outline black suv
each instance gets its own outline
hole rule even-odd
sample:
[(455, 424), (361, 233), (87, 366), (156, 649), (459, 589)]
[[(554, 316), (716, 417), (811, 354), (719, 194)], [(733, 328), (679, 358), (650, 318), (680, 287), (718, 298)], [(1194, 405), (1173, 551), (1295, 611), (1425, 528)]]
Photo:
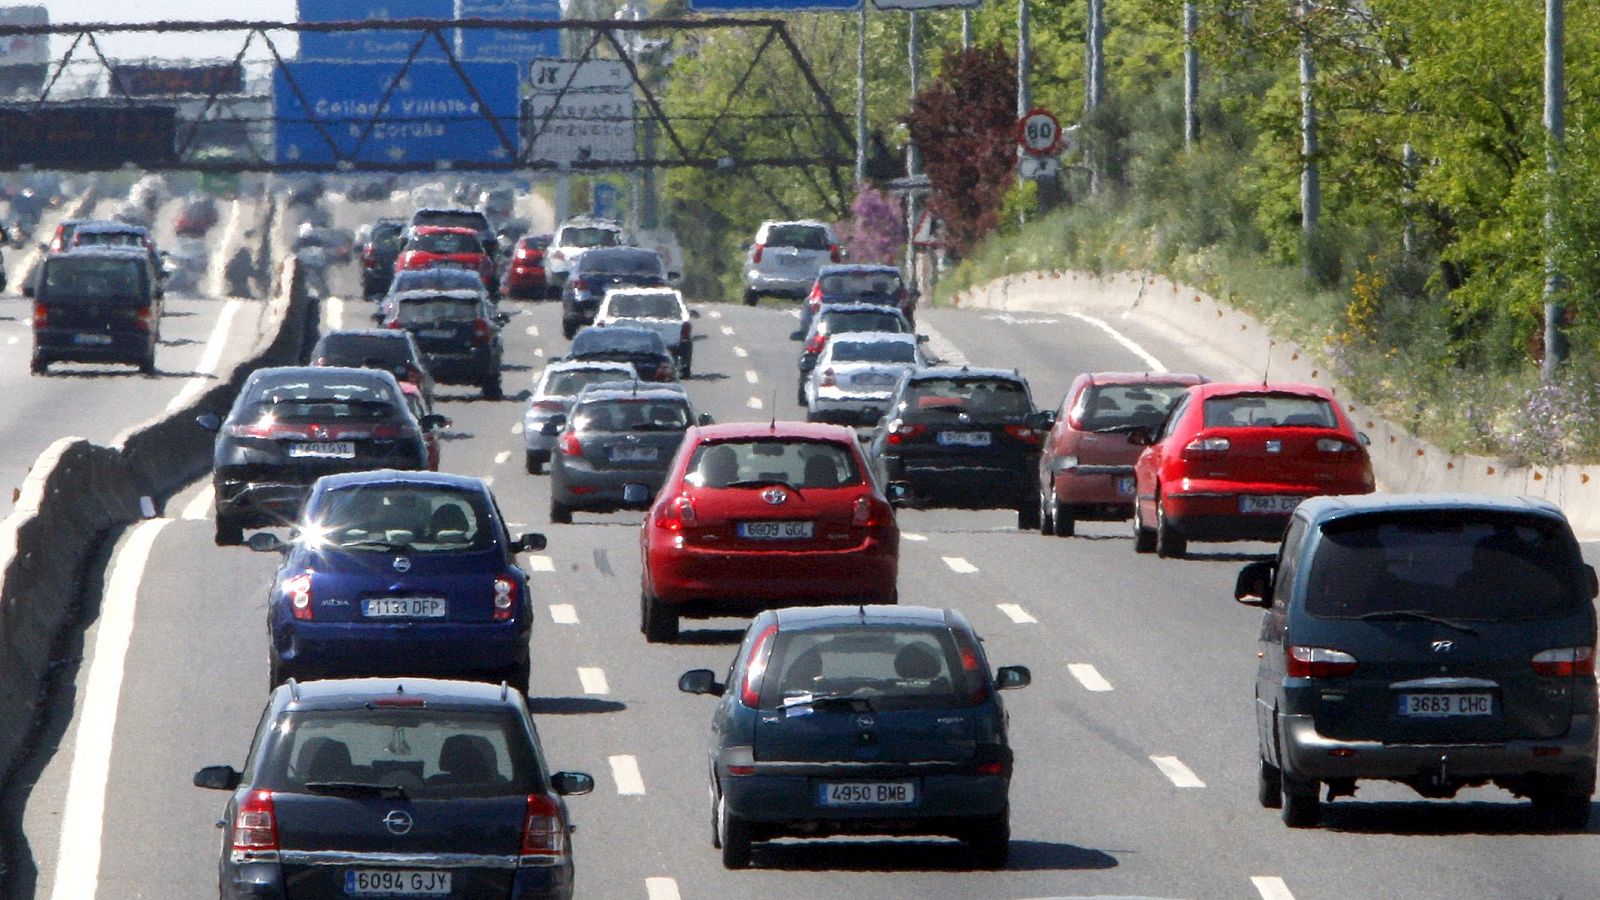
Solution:
[(1572, 529), (1558, 508), (1544, 500), (1464, 495), (1373, 495), (1306, 499), (1294, 512), (1275, 561), (1249, 563), (1240, 574), (1235, 594), (1241, 603), (1266, 608), (1260, 632), (1255, 704), (1259, 751), (1259, 800), (1293, 827), (1314, 826), (1321, 816), (1320, 785), (1330, 798), (1353, 795), (1361, 778), (1402, 782), (1428, 798), (1450, 798), (1461, 788), (1491, 783), (1527, 798), (1558, 827), (1586, 828), (1596, 775), (1595, 571), (1583, 563)]
[(160, 341), (160, 323), (163, 311), (158, 278), (141, 248), (99, 247), (50, 254), (40, 266), (34, 284), (33, 349), (30, 368), (34, 374), (45, 374), (50, 364), (57, 361), (129, 363), (137, 366), (142, 373), (154, 374), (156, 349)]
[(429, 370), (440, 383), (478, 385), (486, 399), (497, 400), (501, 398), (502, 327), (509, 321), (508, 315), (496, 312), (493, 302), (480, 292), (458, 291), (410, 291), (392, 296), (385, 301), (384, 311), (374, 316), (387, 328), (407, 330), (413, 334), (426, 359)]
[(404, 241), (405, 220), (392, 218), (382, 218), (373, 223), (362, 246), (360, 259), (364, 297), (371, 297), (385, 293), (394, 277), (394, 265)]
[(523, 695), (504, 686), (412, 678), (289, 681), (271, 693), (241, 772), (223, 764), (198, 770), (192, 781), (198, 787), (232, 792), (219, 826), (224, 830), (217, 870), (221, 898), (304, 896), (439, 896), (564, 900), (573, 894), (575, 876), (566, 796), (591, 792), (594, 778), (581, 772), (550, 772)]
[(561, 294), (563, 335), (570, 340), (580, 327), (592, 324), (607, 290), (616, 287), (663, 287), (669, 284), (668, 274), (659, 254), (651, 250), (634, 247), (597, 247), (586, 251), (571, 263)]
[(319, 367), (369, 368), (389, 371), (400, 381), (414, 385), (430, 409), (434, 401), (435, 382), (426, 365), (424, 356), (411, 332), (397, 329), (347, 329), (330, 332), (319, 339), (311, 353), (312, 365)]

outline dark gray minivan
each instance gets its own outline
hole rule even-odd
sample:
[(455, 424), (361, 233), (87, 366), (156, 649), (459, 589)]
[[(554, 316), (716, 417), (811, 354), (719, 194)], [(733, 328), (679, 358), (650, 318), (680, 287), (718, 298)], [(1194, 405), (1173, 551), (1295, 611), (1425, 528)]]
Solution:
[(1326, 784), (1327, 799), (1353, 795), (1361, 778), (1402, 782), (1428, 798), (1452, 798), (1460, 788), (1492, 784), (1526, 798), (1557, 827), (1586, 828), (1596, 776), (1595, 570), (1583, 562), (1570, 526), (1558, 507), (1539, 499), (1454, 494), (1376, 495), (1309, 498), (1293, 514), (1275, 562), (1250, 562), (1240, 573), (1235, 594), (1239, 602), (1264, 608), (1255, 696), (1259, 749), (1259, 802), (1279, 808), (1290, 827), (1315, 826), (1321, 815), (1319, 787)]
[(108, 248), (78, 249), (45, 257), (34, 282), (33, 349), (30, 368), (34, 374), (45, 374), (51, 362), (115, 362), (136, 365), (144, 374), (154, 374), (162, 311), (159, 287), (146, 254), (142, 249)]

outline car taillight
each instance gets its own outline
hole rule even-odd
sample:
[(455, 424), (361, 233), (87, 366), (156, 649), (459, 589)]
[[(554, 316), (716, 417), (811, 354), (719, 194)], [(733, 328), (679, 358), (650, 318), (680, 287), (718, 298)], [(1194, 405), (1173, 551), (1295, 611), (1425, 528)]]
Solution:
[(566, 258), (564, 253), (560, 250), (554, 250), (550, 255), (552, 260), (561, 261)]
[(829, 246), (830, 261), (834, 263), (838, 263), (842, 261), (841, 248), (836, 244)]
[(821, 373), (819, 385), (823, 387), (833, 387), (837, 386), (836, 374), (832, 368), (828, 368)]
[(1230, 440), (1226, 438), (1208, 437), (1194, 439), (1183, 449), (1182, 458), (1186, 460), (1213, 458), (1227, 452), (1231, 446)]
[(779, 628), (775, 623), (766, 627), (760, 634), (752, 645), (741, 687), (741, 701), (746, 707), (758, 708), (761, 683), (770, 655), (770, 640)]
[(529, 794), (527, 801), (519, 862), (524, 865), (557, 865), (566, 855), (566, 825), (562, 817), (559, 805), (551, 798), (542, 794)]
[[(375, 426), (369, 433), (370, 438), (384, 440), (396, 440), (414, 437), (418, 434), (404, 425), (396, 423), (383, 423)], [(347, 436), (354, 437), (352, 434)]]
[(241, 800), (236, 810), (232, 835), (232, 847), (234, 851), (262, 852), (277, 851), (279, 844), (272, 791), (261, 789), (251, 791)]
[(473, 321), (471, 342), (475, 345), (485, 345), (491, 342), (492, 335), (492, 327), (489, 321), (484, 318), (478, 318)]
[(581, 456), (583, 452), (581, 442), (574, 431), (568, 430), (563, 432), (558, 442), (558, 447), (561, 453), (567, 456)]
[(510, 620), (514, 611), (515, 581), (507, 576), (497, 576), (494, 581), (494, 590), (492, 619), (497, 622)]
[(870, 495), (861, 495), (856, 500), (854, 504), (852, 524), (856, 526), (870, 528), (877, 527), (884, 524), (892, 514), (891, 510), (878, 502)]
[(1544, 650), (1534, 655), (1531, 660), (1532, 666), (1537, 674), (1556, 677), (1573, 677), (1578, 676), (1593, 677), (1595, 673), (1594, 649), (1591, 645)]
[(312, 575), (308, 572), (291, 577), (284, 582), (283, 592), (290, 605), (293, 618), (300, 620), (310, 620), (314, 617), (311, 603), (312, 581)]
[(33, 327), (37, 329), (47, 328), (49, 325), (49, 311), (47, 306), (41, 303), (35, 303), (33, 311)]
[(662, 504), (658, 509), (656, 521), (659, 526), (671, 531), (680, 531), (696, 522), (696, 512), (692, 498), (685, 496), (679, 496), (670, 502)]
[(1285, 648), (1286, 675), (1294, 677), (1326, 678), (1347, 676), (1355, 671), (1358, 662), (1353, 656), (1345, 652), (1328, 648), (1290, 645)]
[(1041, 430), (1023, 425), (1007, 425), (1004, 430), (1011, 437), (1020, 442), (1031, 445), (1038, 445), (1041, 441), (1043, 434)]
[(921, 436), (927, 432), (927, 426), (920, 424), (900, 423), (887, 437), (887, 443), (898, 445), (917, 437)]
[(376, 256), (374, 248), (369, 245), (363, 247), (362, 256), (363, 265), (372, 266), (376, 261)]
[(680, 342), (687, 342), (691, 340), (692, 336), (692, 331), (691, 324), (686, 321), (681, 325), (680, 332)]
[(136, 313), (134, 324), (136, 329), (147, 332), (151, 330), (155, 319), (155, 312), (153, 308), (149, 306), (145, 306), (140, 308)]
[(805, 352), (815, 355), (820, 353), (825, 347), (827, 342), (827, 335), (822, 333), (817, 333), (812, 336), (807, 343), (805, 348)]
[(664, 363), (657, 366), (654, 376), (655, 380), (660, 381), (667, 381), (672, 379), (674, 372), (673, 367), (669, 364)]
[(575, 292), (588, 292), (590, 287), (587, 281), (581, 278), (577, 278), (572, 281), (572, 287)]
[(1320, 438), (1316, 443), (1317, 450), (1322, 453), (1338, 456), (1345, 459), (1354, 459), (1359, 453), (1357, 445), (1339, 438)]
[(762, 260), (764, 252), (764, 244), (758, 243), (753, 246), (752, 263), (759, 264)]
[(969, 685), (969, 695), (973, 703), (980, 703), (987, 699), (989, 690), (987, 673), (983, 669), (981, 658), (976, 648), (970, 645), (964, 636), (959, 635), (957, 639), (964, 675)]
[(806, 300), (808, 307), (813, 314), (817, 313), (821, 309), (822, 301), (822, 293), (819, 281), (814, 286)]

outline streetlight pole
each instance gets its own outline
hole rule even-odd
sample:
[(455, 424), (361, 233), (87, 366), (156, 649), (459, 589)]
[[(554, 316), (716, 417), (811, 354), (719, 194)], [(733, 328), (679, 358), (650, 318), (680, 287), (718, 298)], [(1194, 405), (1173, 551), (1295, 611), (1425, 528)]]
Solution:
[[(1313, 275), (1312, 247), (1320, 217), (1321, 196), (1319, 167), (1316, 157), (1318, 152), (1317, 121), (1314, 93), (1315, 68), (1309, 31), (1302, 30), (1299, 54), (1299, 74), (1301, 101), (1302, 161), (1301, 201), (1302, 213), (1302, 268), (1308, 277)], [(1311, 0), (1301, 0), (1299, 10), (1303, 29), (1309, 28), (1304, 21), (1311, 10)]]
[(1544, 332), (1545, 351), (1541, 369), (1541, 379), (1547, 383), (1554, 381), (1567, 356), (1567, 340), (1562, 328), (1565, 311), (1561, 302), (1564, 284), (1555, 255), (1557, 222), (1555, 209), (1561, 149), (1564, 143), (1564, 112), (1565, 90), (1564, 67), (1564, 0), (1546, 0), (1545, 21), (1544, 123), (1546, 133), (1546, 163), (1549, 180), (1545, 199), (1544, 234), (1545, 241)]

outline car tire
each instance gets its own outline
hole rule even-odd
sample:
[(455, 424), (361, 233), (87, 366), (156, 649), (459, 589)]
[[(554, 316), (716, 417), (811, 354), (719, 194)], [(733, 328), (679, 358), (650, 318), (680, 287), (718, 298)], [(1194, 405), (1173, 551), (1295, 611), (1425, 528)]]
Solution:
[(687, 379), (692, 377), (692, 358), (689, 356), (684, 356), (681, 360), (678, 369), (678, 377), (681, 379)]
[(1165, 558), (1179, 559), (1184, 558), (1187, 552), (1187, 541), (1173, 529), (1167, 521), (1164, 511), (1164, 505), (1158, 496), (1157, 503), (1157, 524), (1154, 549), (1158, 557)]
[(758, 294), (752, 290), (746, 289), (743, 296), (744, 305), (753, 307), (757, 305), (760, 299)]
[(43, 375), (48, 374), (49, 365), (49, 361), (36, 356), (30, 360), (30, 373), (36, 375)]
[(807, 405), (807, 399), (805, 395), (804, 384), (804, 379), (797, 385), (797, 392), (796, 396), (798, 405), (803, 407)]
[(1053, 534), (1058, 537), (1071, 537), (1075, 535), (1075, 519), (1071, 511), (1071, 507), (1063, 506), (1052, 493), (1049, 509)]
[(281, 661), (275, 653), (269, 655), (269, 692), (293, 677), (288, 666)]
[(716, 849), (721, 849), (720, 825), (718, 815), (718, 808), (719, 804), (718, 793), (715, 781), (713, 779), (708, 786), (711, 839), (712, 847)]
[(1281, 794), (1281, 817), (1286, 826), (1293, 828), (1307, 828), (1314, 827), (1319, 823), (1321, 816), (1321, 804), (1319, 796), (1320, 783), (1316, 781), (1304, 781), (1293, 778), (1280, 770)]
[(218, 513), (215, 523), (215, 532), (214, 541), (217, 546), (237, 546), (244, 543), (243, 530), (242, 526), (232, 519)]
[(749, 822), (728, 812), (725, 798), (719, 798), (718, 809), (718, 835), (720, 840), (722, 861), (725, 868), (732, 870), (748, 868), (752, 858), (751, 848), (752, 838)]
[(568, 506), (552, 500), (550, 506), (549, 516), (550, 520), (553, 524), (572, 524), (572, 509)]
[(530, 682), (530, 659), (524, 658), (511, 666), (502, 673), (502, 679), (511, 689), (526, 697)]
[(138, 371), (144, 375), (152, 375), (156, 374), (155, 354), (153, 352), (140, 361), (138, 365)]
[(564, 338), (571, 340), (575, 335), (578, 329), (576, 321), (563, 318), (562, 324), (562, 331)]
[(679, 617), (676, 610), (646, 590), (641, 595), (641, 628), (648, 643), (672, 643), (676, 641), (679, 633)]
[(1268, 762), (1264, 757), (1258, 760), (1258, 801), (1263, 808), (1272, 809), (1280, 808), (1282, 804), (1282, 777), (1281, 772), (1277, 766)]
[(497, 401), (503, 398), (503, 392), (500, 373), (496, 372), (492, 377), (484, 382), (482, 386), (482, 394), (485, 399), (493, 401)]
[(1587, 829), (1591, 818), (1591, 795), (1570, 779), (1563, 779), (1558, 785), (1532, 792), (1531, 797), (1536, 813), (1555, 829), (1581, 831)]
[(538, 475), (543, 473), (544, 465), (544, 461), (541, 455), (536, 451), (529, 450), (525, 452), (525, 468), (528, 474)]
[(1140, 506), (1136, 500), (1134, 506), (1132, 522), (1135, 553), (1152, 553), (1155, 549), (1156, 531), (1144, 528)]
[(1031, 531), (1040, 528), (1040, 515), (1041, 511), (1038, 503), (1034, 501), (1025, 501), (1017, 508), (1018, 522), (1018, 529), (1025, 531)]
[(978, 817), (969, 828), (966, 841), (974, 852), (978, 867), (986, 869), (1003, 869), (1008, 861), (1010, 842), (1009, 807), (994, 815)]

